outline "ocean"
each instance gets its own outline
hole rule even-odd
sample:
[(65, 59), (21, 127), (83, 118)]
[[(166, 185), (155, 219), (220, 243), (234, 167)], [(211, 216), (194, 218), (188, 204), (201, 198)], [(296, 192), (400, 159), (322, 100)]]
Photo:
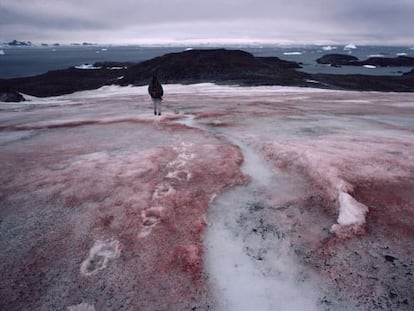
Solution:
[(316, 59), (326, 54), (334, 53), (349, 54), (358, 57), (361, 61), (371, 56), (395, 57), (399, 55), (414, 57), (414, 48), (407, 46), (347, 46), (317, 46), (313, 45), (299, 46), (263, 46), (255, 45), (209, 46), (205, 45), (185, 47), (181, 46), (114, 46), (90, 45), (88, 46), (46, 46), (12, 47), (6, 46), (0, 47), (0, 78), (12, 78), (37, 75), (52, 70), (62, 69), (83, 64), (90, 64), (103, 61), (140, 62), (172, 52), (180, 52), (190, 48), (217, 48), (240, 49), (251, 53), (256, 56), (275, 56), (283, 59), (302, 63), (303, 68), (299, 70), (309, 73), (359, 74), (378, 75), (398, 75), (410, 71), (414, 67), (397, 67), (367, 68), (355, 66), (331, 67), (327, 65), (316, 64)]

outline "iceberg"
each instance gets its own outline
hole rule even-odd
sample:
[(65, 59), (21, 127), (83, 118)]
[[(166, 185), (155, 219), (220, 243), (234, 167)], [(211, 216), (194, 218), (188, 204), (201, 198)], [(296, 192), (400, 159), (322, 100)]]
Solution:
[(5, 54), (4, 50), (0, 50), (0, 55), (5, 55)]
[(322, 50), (327, 51), (329, 51), (337, 49), (337, 47), (333, 46), (329, 46), (331, 45), (322, 47)]
[(353, 44), (349, 44), (345, 46), (344, 49), (345, 50), (352, 50), (358, 48)]
[(374, 69), (377, 68), (376, 66), (372, 65), (363, 65), (364, 68)]

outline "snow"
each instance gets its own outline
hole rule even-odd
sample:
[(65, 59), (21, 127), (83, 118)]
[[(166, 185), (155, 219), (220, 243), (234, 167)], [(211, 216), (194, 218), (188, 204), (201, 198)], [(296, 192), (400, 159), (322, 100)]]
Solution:
[(337, 47), (333, 46), (329, 46), (331, 45), (322, 47), (322, 50), (327, 51), (331, 51), (337, 49)]
[(339, 213), (337, 221), (338, 225), (334, 224), (331, 229), (333, 233), (338, 230), (339, 226), (359, 226), (363, 225), (367, 221), (365, 217), (368, 212), (368, 207), (361, 203), (357, 201), (349, 194), (340, 190), (338, 199), (339, 201)]
[(4, 50), (0, 50), (0, 55), (5, 55), (5, 54)]
[(88, 258), (83, 261), (80, 268), (80, 272), (86, 276), (90, 276), (96, 274), (107, 267), (109, 261), (118, 258), (120, 255), (120, 245), (119, 241), (112, 239), (107, 240), (97, 240), (94, 244), (90, 250)]
[(363, 65), (364, 68), (374, 69), (377, 68), (375, 65)]
[[(0, 105), (0, 185), (2, 222), (0, 228), (0, 270), (5, 285), (2, 303), (5, 309), (43, 310), (75, 308), (161, 310), (167, 306), (173, 310), (209, 309), (222, 310), (344, 310), (370, 309), (373, 301), (384, 309), (410, 310), (412, 293), (412, 279), (408, 272), (412, 269), (413, 175), (414, 96), (409, 93), (351, 92), (277, 86), (255, 87), (223, 86), (205, 83), (193, 85), (164, 85), (163, 117), (154, 117), (146, 86), (134, 87), (105, 86), (99, 89), (50, 98), (29, 97), (28, 102)], [(387, 296), (389, 288), (409, 306)], [(392, 265), (384, 259), (384, 254), (398, 258)], [(18, 292), (13, 289), (15, 284), (25, 284)], [(48, 287), (47, 294), (38, 287), (40, 283)]]
[(352, 44), (347, 44), (344, 48), (344, 50), (352, 50), (357, 48), (356, 45)]
[(95, 66), (91, 65), (93, 64), (82, 64), (74, 67), (77, 69), (90, 70), (96, 69), (100, 69), (103, 67)]
[(399, 52), (401, 53), (396, 53), (396, 56), (407, 56), (408, 54), (404, 52)]
[(298, 52), (295, 51), (291, 52), (285, 52), (282, 54), (287, 55), (301, 55), (302, 53), (303, 52)]
[(67, 307), (67, 311), (94, 311), (96, 310), (94, 306), (84, 302), (80, 303), (80, 304)]
[(384, 57), (384, 55), (382, 54), (372, 54), (368, 55), (368, 57)]

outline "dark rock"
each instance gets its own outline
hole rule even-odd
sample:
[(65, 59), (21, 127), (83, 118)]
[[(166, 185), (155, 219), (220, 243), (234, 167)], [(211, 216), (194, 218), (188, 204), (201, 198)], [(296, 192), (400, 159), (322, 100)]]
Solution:
[(400, 76), (386, 76), (364, 75), (346, 75), (324, 74), (313, 74), (311, 79), (318, 81), (320, 85), (330, 89), (354, 90), (363, 91), (371, 91), (394, 92), (414, 92), (414, 75)]
[(389, 255), (385, 255), (384, 257), (386, 261), (393, 263), (397, 258), (393, 256)]
[(15, 91), (10, 91), (4, 92), (0, 91), (0, 101), (3, 102), (18, 102), (25, 101), (25, 98), (19, 93)]
[(379, 67), (399, 67), (410, 66), (414, 66), (414, 59), (413, 57), (403, 56), (399, 56), (395, 58), (377, 57), (372, 57), (367, 59), (367, 60), (360, 62), (360, 64), (365, 65), (373, 65)]
[(95, 67), (109, 68), (120, 67), (129, 67), (135, 65), (136, 65), (136, 63), (130, 62), (121, 62), (109, 61), (105, 61), (103, 62), (96, 62), (92, 65)]
[(320, 64), (329, 64), (336, 67), (338, 66), (347, 65), (352, 65), (356, 62), (358, 62), (358, 58), (354, 56), (341, 54), (327, 54), (317, 59), (316, 62)]
[(414, 66), (414, 58), (406, 56), (399, 56), (394, 58), (380, 57), (371, 57), (364, 61), (360, 61), (355, 57), (350, 55), (338, 54), (327, 54), (316, 60), (317, 63), (322, 64), (329, 64), (333, 66), (359, 66), (370, 65), (380, 67), (393, 67)]
[(414, 77), (414, 69), (411, 70), (411, 71), (404, 73), (403, 72), (403, 76), (409, 76)]
[(22, 41), (14, 40), (10, 42), (8, 42), (9, 47), (10, 46), (30, 46), (32, 45), (31, 41), (26, 41), (28, 42)]
[(238, 50), (215, 49), (213, 50), (193, 50), (177, 53), (172, 53), (143, 62), (129, 68), (124, 78), (118, 82), (122, 85), (126, 85), (130, 84), (139, 85), (147, 84), (154, 74), (161, 78), (163, 83), (189, 83), (214, 82), (255, 85), (264, 84), (293, 85), (306, 85), (303, 78), (307, 75), (290, 69), (299, 65), (291, 62), (283, 61), (275, 57), (268, 58), (260, 57), (255, 57), (251, 54), (244, 51)]

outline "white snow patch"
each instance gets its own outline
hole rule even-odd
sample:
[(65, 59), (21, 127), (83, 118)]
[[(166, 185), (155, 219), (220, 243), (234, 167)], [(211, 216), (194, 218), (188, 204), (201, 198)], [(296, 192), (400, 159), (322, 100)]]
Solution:
[(344, 50), (350, 50), (358, 48), (355, 46), (357, 45), (351, 44), (347, 44), (344, 48)]
[(295, 52), (285, 52), (282, 54), (287, 55), (301, 55), (302, 53), (303, 52), (299, 52), (293, 51)]
[(84, 302), (80, 303), (80, 304), (67, 307), (67, 310), (70, 311), (95, 311), (95, 307), (92, 305)]
[(368, 55), (368, 57), (384, 57), (384, 55), (382, 54), (370, 54), (372, 55)]
[(400, 53), (396, 53), (397, 56), (406, 56), (409, 54), (402, 52)]
[(307, 79), (304, 81), (311, 83), (321, 83), (319, 81), (308, 79)]
[(187, 48), (184, 50), (187, 51), (193, 50), (193, 48), (189, 48), (191, 47)]
[(91, 65), (93, 64), (82, 64), (74, 67), (77, 69), (89, 70), (100, 69), (103, 67), (97, 66), (98, 67)]
[(377, 68), (375, 65), (363, 65), (364, 68), (374, 69)]
[(329, 51), (337, 49), (337, 47), (333, 46), (329, 46), (331, 45), (322, 47), (322, 50), (327, 51)]
[(105, 48), (102, 48), (101, 51), (107, 51), (109, 49)]
[(105, 269), (109, 261), (109, 260), (118, 258), (120, 255), (120, 244), (118, 240), (112, 239), (107, 240), (97, 240), (94, 244), (90, 250), (88, 258), (83, 261), (81, 265), (80, 270), (81, 274), (88, 276), (93, 275), (97, 273), (101, 270)]
[(354, 199), (351, 195), (345, 192), (341, 191), (340, 190), (338, 200), (339, 198), (339, 213), (337, 221), (337, 224), (334, 224), (331, 229), (331, 232), (337, 232), (341, 227), (346, 226), (355, 226), (353, 225), (360, 226), (365, 224), (366, 220), (365, 216), (368, 211), (368, 207)]

